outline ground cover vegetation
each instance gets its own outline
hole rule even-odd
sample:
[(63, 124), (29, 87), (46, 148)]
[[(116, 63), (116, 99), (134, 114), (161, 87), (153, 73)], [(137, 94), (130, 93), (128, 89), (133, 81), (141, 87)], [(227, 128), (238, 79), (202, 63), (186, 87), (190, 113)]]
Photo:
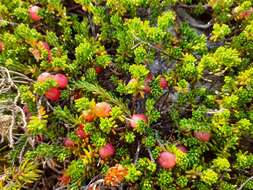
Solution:
[(0, 133), (1, 137), (0, 152), (0, 189), (6, 190), (25, 189), (45, 189), (98, 190), (102, 189), (183, 190), (195, 189), (202, 190), (248, 190), (253, 189), (253, 60), (253, 0), (63, 0), (0, 0)]

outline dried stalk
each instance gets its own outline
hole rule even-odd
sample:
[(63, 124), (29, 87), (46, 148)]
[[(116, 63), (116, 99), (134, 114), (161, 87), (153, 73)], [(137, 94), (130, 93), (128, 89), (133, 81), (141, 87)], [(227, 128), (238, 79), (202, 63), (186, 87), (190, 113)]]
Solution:
[[(21, 118), (22, 124), (23, 129), (25, 129), (27, 125), (25, 114), (22, 108), (18, 105), (18, 101), (20, 100), (20, 95), (21, 95), (18, 88), (16, 84), (20, 83), (24, 84), (25, 83), (29, 84), (29, 83), (33, 82), (33, 80), (22, 74), (14, 71), (11, 71), (4, 67), (0, 66), (0, 94), (4, 94), (9, 93), (13, 90), (17, 91), (16, 92), (16, 95), (13, 100), (0, 102), (0, 113), (3, 113), (7, 111), (11, 113), (10, 115), (6, 115), (1, 114), (0, 121), (0, 123), (5, 123), (5, 125), (1, 125), (2, 127), (0, 132), (2, 137), (6, 136), (6, 132), (3, 130), (8, 129), (8, 135), (9, 145), (12, 149), (15, 143), (14, 140), (15, 138), (13, 134), (13, 130), (18, 126), (16, 118), (18, 118), (18, 114)], [(8, 120), (6, 120), (7, 116), (8, 116)]]

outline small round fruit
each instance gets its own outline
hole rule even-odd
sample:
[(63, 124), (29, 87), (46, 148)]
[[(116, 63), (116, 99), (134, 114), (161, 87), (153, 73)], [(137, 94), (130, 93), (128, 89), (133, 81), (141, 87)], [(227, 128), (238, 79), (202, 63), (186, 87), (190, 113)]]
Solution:
[(31, 6), (28, 11), (30, 16), (32, 20), (37, 21), (41, 20), (42, 18), (43, 17), (39, 16), (38, 12), (39, 12), (40, 7), (39, 7), (35, 5), (33, 6)]
[(95, 115), (91, 112), (83, 112), (82, 117), (83, 115), (83, 117), (86, 122), (90, 122), (94, 121), (95, 117)]
[(110, 157), (114, 155), (115, 151), (115, 150), (112, 144), (109, 143), (107, 144), (99, 150), (99, 154), (102, 159)]
[(0, 42), (0, 52), (4, 51), (5, 47), (3, 42), (1, 40)]
[(185, 153), (189, 152), (188, 151), (186, 147), (180, 144), (179, 144), (176, 146), (181, 152)]
[(85, 133), (84, 129), (84, 125), (80, 124), (82, 125), (79, 125), (79, 127), (76, 131), (76, 135), (81, 139), (85, 139), (85, 138), (89, 136), (87, 135), (89, 134)]
[(151, 87), (146, 84), (145, 85), (143, 89), (143, 91), (147, 94), (151, 93)]
[(96, 73), (99, 74), (103, 72), (103, 68), (99, 66), (96, 66), (95, 69)]
[(165, 78), (163, 77), (161, 77), (160, 80), (160, 86), (162, 89), (166, 89), (168, 86), (168, 84)]
[(67, 138), (64, 140), (64, 145), (65, 147), (69, 147), (70, 148), (75, 146), (75, 144), (71, 139)]
[(50, 88), (45, 94), (46, 98), (52, 101), (58, 101), (59, 100), (61, 95), (61, 91), (57, 88), (53, 87), (54, 88)]
[(195, 137), (199, 140), (203, 142), (208, 142), (209, 141), (211, 137), (211, 133), (210, 132), (200, 131), (195, 131), (194, 134)]
[(153, 79), (153, 75), (150, 73), (149, 73), (146, 78), (145, 81), (146, 82), (151, 82)]
[(40, 74), (37, 79), (38, 82), (44, 82), (49, 79), (53, 77), (52, 76), (51, 74), (47, 72), (44, 72)]
[(173, 169), (171, 168), (175, 167), (176, 163), (176, 156), (173, 154), (169, 152), (164, 152), (160, 153), (160, 155), (158, 159), (158, 162), (161, 167), (167, 169)]
[(62, 89), (66, 88), (66, 87), (68, 84), (68, 78), (63, 74), (56, 74), (54, 77), (54, 78), (58, 85), (57, 87), (61, 88)]
[(101, 102), (99, 103), (98, 103), (95, 105), (94, 112), (97, 117), (106, 117), (110, 116), (111, 108), (110, 104), (109, 104), (105, 102)]
[(144, 123), (147, 123), (147, 117), (143, 114), (136, 114), (132, 115), (130, 123), (130, 125), (132, 128), (136, 128), (139, 121), (144, 121)]

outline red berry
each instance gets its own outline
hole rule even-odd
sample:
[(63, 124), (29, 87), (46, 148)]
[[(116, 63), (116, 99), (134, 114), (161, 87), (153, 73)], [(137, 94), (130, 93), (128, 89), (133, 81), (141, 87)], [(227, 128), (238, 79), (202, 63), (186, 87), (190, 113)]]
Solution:
[(102, 67), (98, 66), (96, 66), (95, 69), (96, 73), (98, 74), (102, 73), (103, 69)]
[(52, 76), (51, 74), (47, 72), (44, 72), (40, 74), (37, 79), (38, 82), (44, 82), (49, 79), (53, 77)]
[(144, 92), (148, 94), (151, 92), (151, 87), (147, 85), (145, 85), (143, 89)]
[(153, 75), (150, 73), (149, 73), (146, 78), (145, 81), (150, 82), (153, 80)]
[(89, 134), (85, 133), (84, 129), (84, 125), (81, 124), (77, 130), (76, 129), (76, 134), (79, 138), (84, 139), (87, 137), (89, 136), (87, 135)]
[(143, 122), (147, 123), (147, 117), (143, 114), (134, 114), (131, 118), (130, 125), (132, 128), (136, 128), (139, 121), (145, 121)]
[(160, 86), (162, 89), (166, 89), (168, 86), (168, 84), (165, 78), (163, 77), (161, 77), (160, 80)]
[(58, 87), (63, 89), (64, 87), (65, 89), (68, 84), (68, 78), (63, 74), (56, 74), (54, 77), (54, 78), (58, 85)]
[(143, 91), (148, 94), (149, 93), (151, 92), (151, 87), (149, 86), (152, 80), (153, 76), (151, 73), (149, 73), (144, 82), (144, 86)]
[(77, 90), (79, 91), (74, 91), (73, 97), (75, 98), (73, 99), (79, 99), (83, 96), (82, 95), (81, 91)]
[(35, 136), (35, 140), (37, 143), (41, 143), (45, 140), (44, 139), (43, 135), (39, 135)]
[(59, 100), (61, 95), (61, 91), (57, 88), (53, 87), (54, 88), (50, 88), (45, 94), (46, 98), (52, 101), (58, 101)]
[(114, 155), (115, 151), (115, 150), (112, 144), (109, 143), (107, 144), (99, 150), (99, 154), (102, 159), (110, 157)]
[(71, 139), (67, 138), (64, 140), (64, 145), (65, 147), (69, 147), (70, 148), (75, 146), (75, 144)]
[(211, 137), (211, 133), (203, 131), (196, 131), (195, 130), (194, 135), (198, 140), (205, 142), (208, 142), (209, 141)]
[(2, 52), (3, 51), (5, 47), (4, 48), (4, 44), (1, 40), (0, 42), (0, 52)]
[(173, 154), (169, 152), (164, 152), (160, 153), (160, 155), (158, 159), (158, 162), (162, 168), (169, 169), (173, 168), (176, 164), (176, 156)]
[(186, 147), (182, 145), (178, 144), (177, 147), (178, 149), (184, 153), (187, 153), (188, 151)]
[(32, 20), (37, 21), (41, 20), (42, 18), (42, 17), (38, 15), (38, 14), (40, 7), (39, 7), (35, 5), (36, 6), (31, 6), (28, 11), (30, 16)]
[(97, 117), (106, 117), (110, 116), (111, 108), (110, 104), (109, 104), (105, 102), (101, 102), (99, 103), (98, 103), (95, 105), (94, 112)]

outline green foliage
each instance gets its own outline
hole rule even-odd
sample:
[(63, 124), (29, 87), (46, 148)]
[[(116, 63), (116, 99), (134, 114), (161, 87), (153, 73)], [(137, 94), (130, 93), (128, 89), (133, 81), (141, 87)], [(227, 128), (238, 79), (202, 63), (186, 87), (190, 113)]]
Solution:
[(27, 159), (43, 158), (43, 157), (48, 159), (55, 158), (59, 161), (63, 162), (66, 159), (71, 155), (70, 151), (61, 146), (55, 145), (41, 144), (39, 145), (38, 145), (34, 151), (28, 151), (26, 154)]
[(206, 183), (206, 184), (211, 185), (215, 184), (218, 180), (218, 174), (213, 171), (214, 170), (208, 169), (204, 171), (203, 171), (201, 175), (201, 180)]
[(141, 175), (142, 174), (141, 171), (138, 170), (134, 164), (129, 165), (127, 167), (128, 173), (125, 177), (125, 179), (128, 183), (129, 182), (133, 183), (137, 181)]
[[(238, 188), (251, 176), (253, 164), (252, 148), (253, 124), (253, 17), (252, 0), (210, 0), (206, 1), (180, 0), (73, 0), (48, 0), (34, 1), (16, 0), (10, 1), (2, 0), (0, 4), (0, 133), (1, 139), (0, 156), (0, 189), (52, 189), (111, 188), (109, 184), (116, 183), (119, 188), (148, 190), (157, 189), (198, 189), (202, 190), (217, 189), (232, 190)], [(170, 169), (163, 169), (158, 161), (162, 151), (168, 151), (176, 155), (176, 166)], [(64, 89), (54, 77), (42, 82), (38, 82), (38, 76), (46, 71), (53, 76), (64, 74), (68, 80), (68, 84)], [(60, 89), (61, 95), (58, 101), (48, 99), (46, 93), (52, 87)], [(137, 127), (133, 128), (131, 117), (135, 114), (144, 114), (147, 118), (147, 122), (137, 122)], [(101, 147), (109, 143), (113, 145), (114, 151), (108, 150), (112, 155), (102, 159)], [(29, 8), (35, 5), (39, 7), (38, 14), (41, 18), (34, 21), (29, 12)], [(207, 132), (211, 135), (209, 140), (202, 137), (195, 132)], [(244, 184), (244, 189), (252, 189), (252, 180)], [(108, 107), (98, 109), (97, 104), (103, 102), (107, 103)], [(115, 169), (118, 164), (122, 164), (124, 172)], [(109, 169), (113, 168), (111, 178), (107, 176)], [(9, 148), (9, 142), (13, 142), (14, 147)], [(168, 82), (168, 86), (164, 84), (162, 78)]]
[(161, 170), (158, 174), (158, 180), (157, 182), (159, 186), (163, 189), (169, 188), (173, 181), (172, 173), (169, 171), (165, 170)]
[(231, 31), (231, 30), (228, 25), (224, 24), (220, 25), (216, 23), (215, 23), (213, 27), (212, 35), (211, 39), (214, 41), (215, 41), (219, 40), (217, 39), (224, 40), (225, 36), (229, 35)]
[(41, 176), (42, 172), (39, 168), (39, 164), (35, 161), (27, 160), (25, 160), (21, 163), (20, 163), (19, 167), (9, 168), (7, 169), (5, 179), (6, 185), (3, 186), (1, 181), (0, 185), (2, 189), (6, 190), (19, 189), (26, 186), (27, 185), (33, 183), (38, 180)]

